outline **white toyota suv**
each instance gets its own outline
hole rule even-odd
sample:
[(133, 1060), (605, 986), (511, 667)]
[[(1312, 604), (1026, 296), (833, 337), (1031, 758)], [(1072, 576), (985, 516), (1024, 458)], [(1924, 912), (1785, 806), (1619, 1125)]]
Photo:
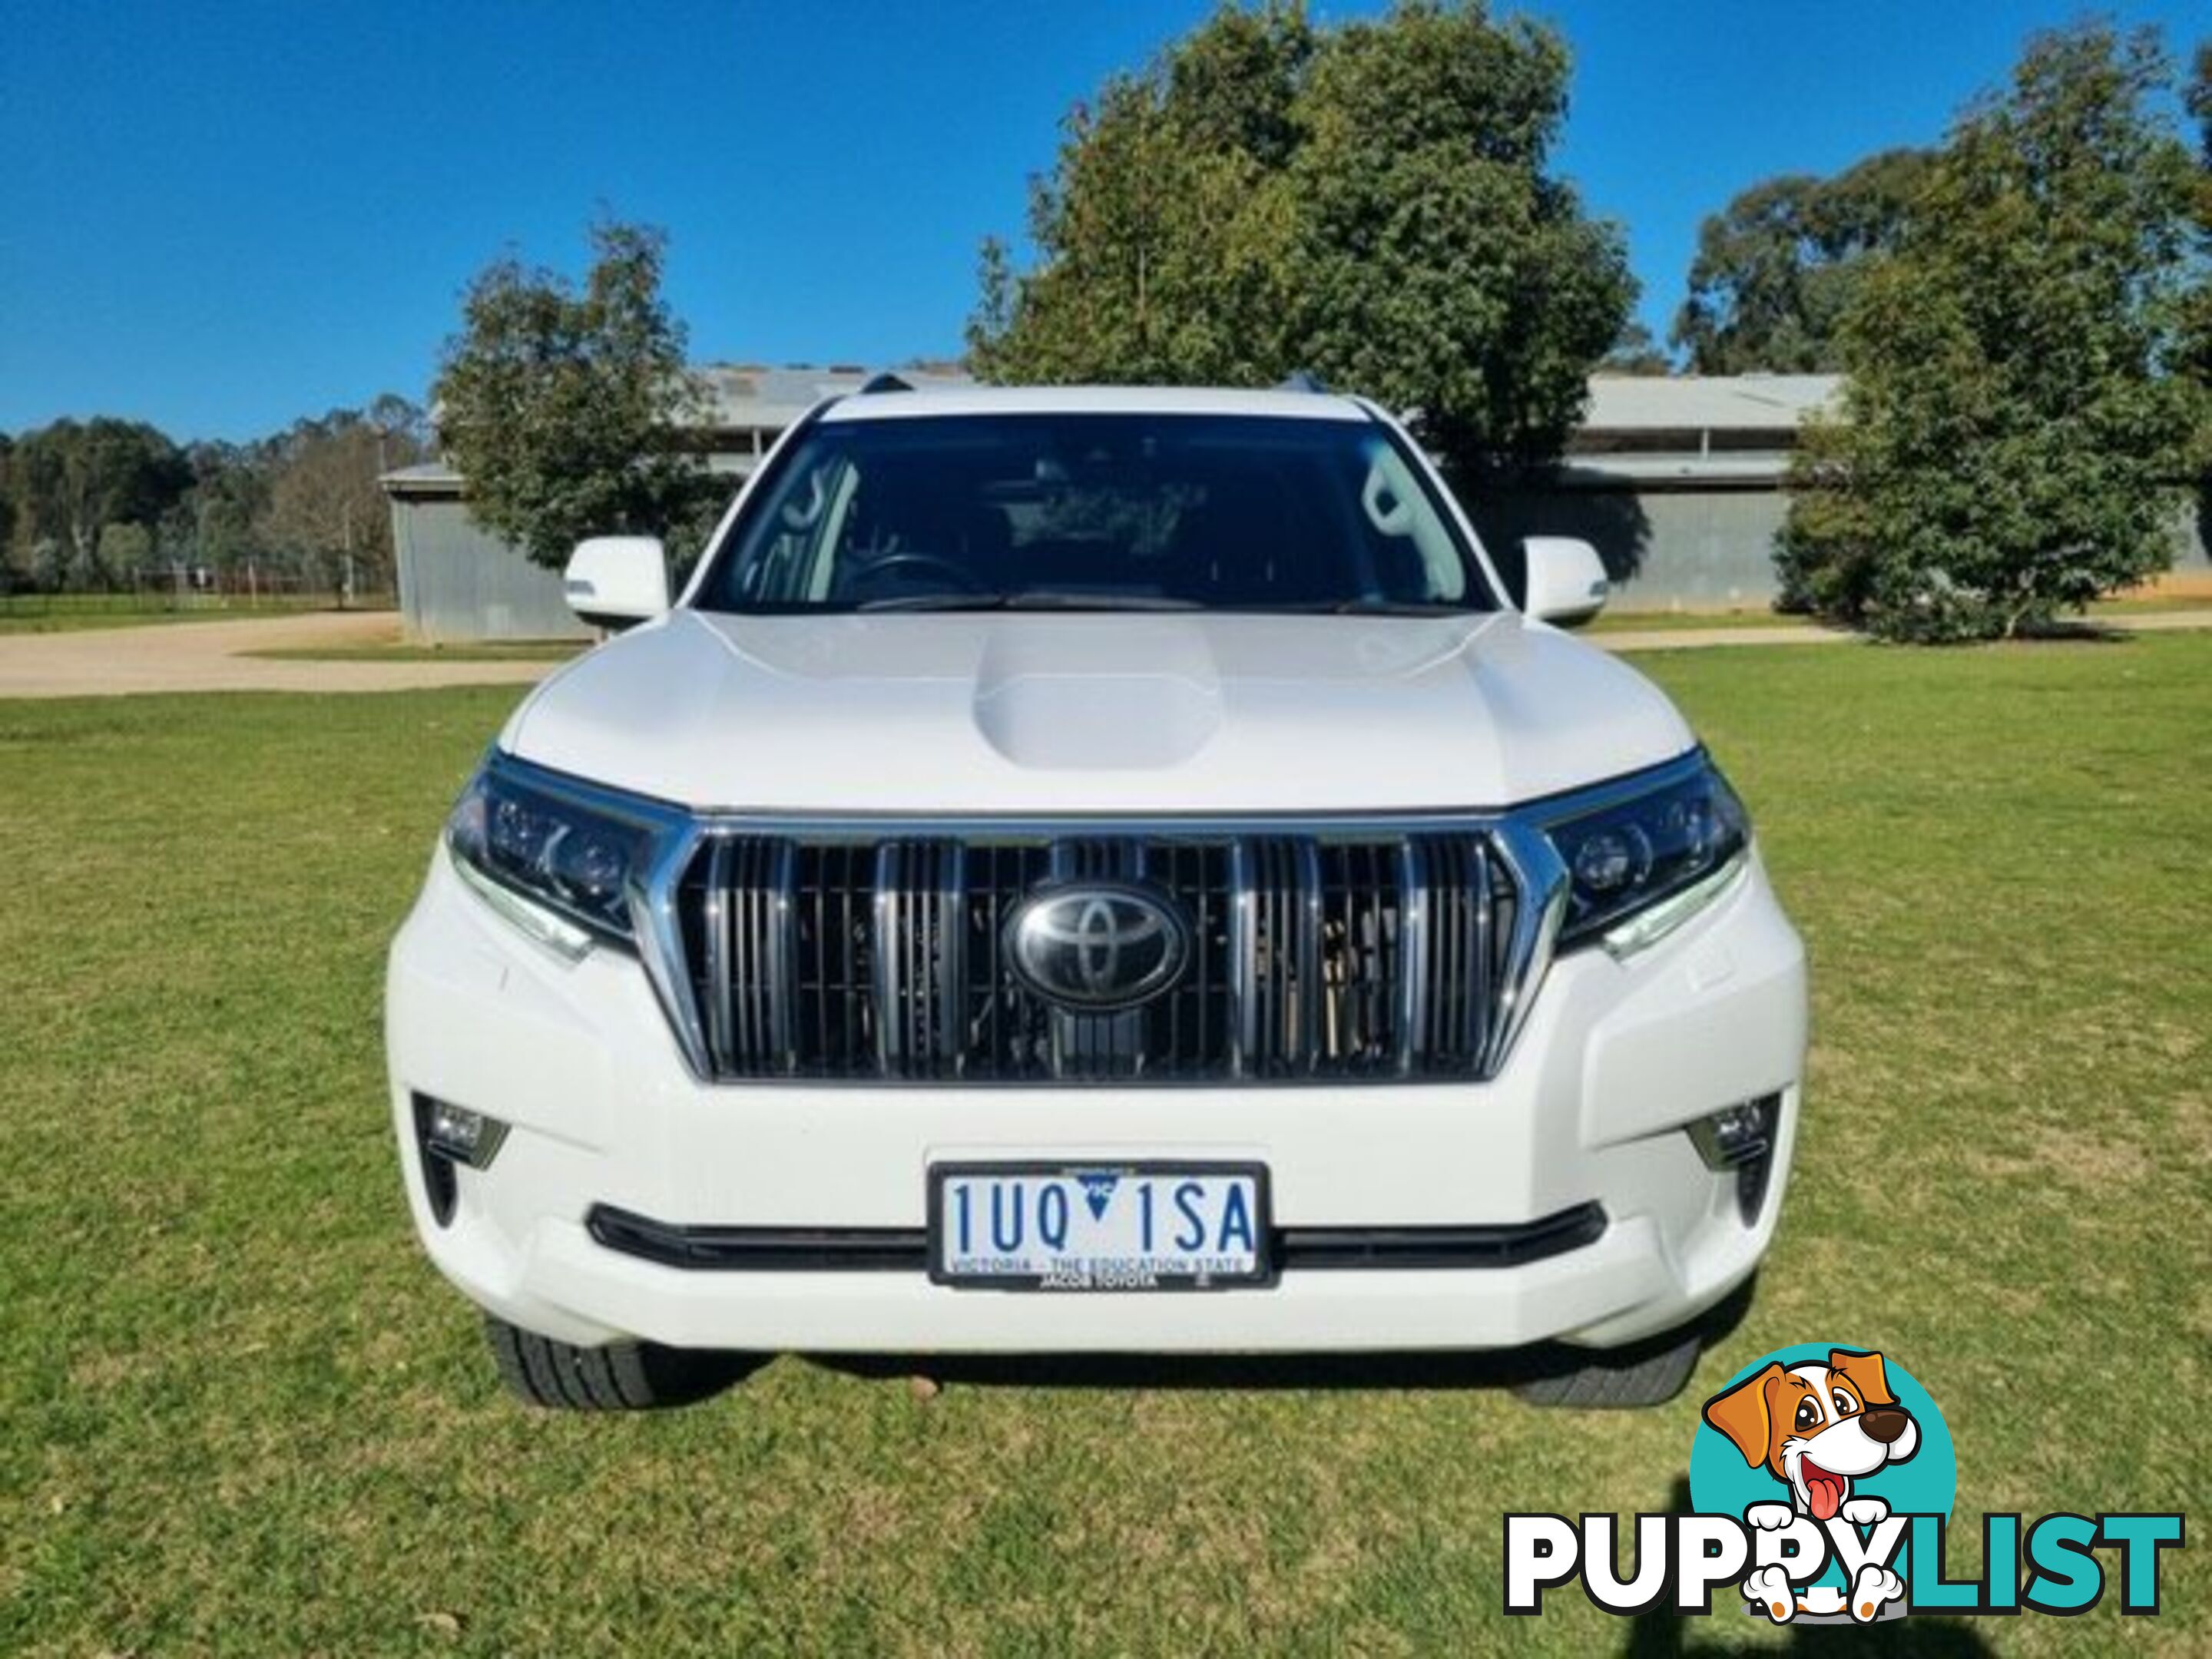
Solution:
[(910, 391), (890, 380), (814, 408), (749, 478), (672, 607), (659, 544), (630, 538), (584, 543), (567, 574), (579, 613), (628, 629), (545, 681), (514, 714), (457, 805), (389, 962), (390, 1091), (415, 1223), (437, 1267), (484, 1310), (502, 1375), (540, 1404), (612, 1408), (696, 1398), (750, 1352), (1534, 1350), (1523, 1393), (1552, 1401), (1629, 1404), (1674, 1393), (1697, 1356), (1702, 1315), (1748, 1280), (1771, 1234), (1793, 1142), (1807, 1031), (1804, 955), (1769, 887), (1739, 801), (1669, 702), (1629, 667), (1556, 628), (1602, 603), (1604, 573), (1586, 544), (1534, 538), (1517, 609), (1461, 509), (1407, 432), (1368, 401), (1319, 393), (1099, 389)]

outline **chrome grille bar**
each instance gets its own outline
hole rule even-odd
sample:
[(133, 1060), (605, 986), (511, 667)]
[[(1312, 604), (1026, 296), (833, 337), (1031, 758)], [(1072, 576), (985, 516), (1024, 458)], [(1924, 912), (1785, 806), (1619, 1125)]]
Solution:
[(732, 977), (730, 962), (729, 866), (732, 842), (717, 839), (707, 851), (709, 867), (703, 901), (703, 960), (707, 982), (704, 1023), (710, 1055), (717, 1069), (726, 1073), (741, 1069), (742, 1060), (732, 1048), (730, 1036)]
[(1319, 1029), (1322, 994), (1322, 892), (1319, 848), (1310, 838), (1300, 837), (1289, 842), (1293, 888), (1289, 896), (1291, 1002), (1287, 1062), (1292, 1070), (1311, 1071), (1319, 1054)]
[(1231, 1030), (1231, 1072), (1238, 1078), (1251, 1077), (1259, 1069), (1257, 1054), (1261, 1019), (1259, 894), (1254, 865), (1254, 842), (1240, 838), (1231, 846), (1230, 860), (1228, 956)]
[(957, 841), (886, 841), (876, 849), (872, 957), (876, 980), (875, 1026), (882, 1068), (888, 1075), (958, 1075), (966, 1028), (966, 847)]
[(753, 963), (761, 985), (758, 1033), (770, 1068), (779, 1072), (789, 1071), (796, 1062), (793, 1025), (793, 938), (796, 916), (796, 849), (787, 839), (773, 842), (763, 863), (762, 882), (753, 896), (757, 926), (751, 936), (756, 941)]
[(903, 1012), (910, 994), (912, 930), (908, 924), (903, 870), (906, 843), (888, 841), (877, 848), (872, 892), (872, 962), (876, 988), (873, 1004), (879, 1065), (886, 1075), (902, 1074), (912, 1029)]
[(1419, 970), (1426, 985), (1421, 1010), (1421, 1048), (1430, 1071), (1478, 1072), (1489, 1019), (1491, 896), (1492, 873), (1486, 843), (1480, 839), (1456, 836), (1422, 837), (1421, 856), (1426, 867), (1424, 962)]
[(1401, 1078), (1411, 1076), (1417, 1071), (1423, 1050), (1422, 1025), (1429, 1006), (1432, 902), (1430, 891), (1429, 860), (1426, 843), (1421, 836), (1407, 836), (1399, 846), (1401, 902), (1399, 915), (1400, 1025), (1395, 1070)]
[(936, 880), (933, 895), (935, 913), (931, 927), (935, 950), (931, 981), (933, 1003), (927, 1032), (933, 1043), (933, 1056), (957, 1076), (964, 1045), (967, 973), (966, 850), (963, 843), (955, 841), (935, 843)]
[(717, 1070), (726, 1073), (785, 1073), (797, 1063), (792, 1012), (796, 989), (791, 970), (795, 894), (795, 849), (788, 840), (720, 838), (709, 844), (703, 855), (707, 866), (700, 927), (704, 1030), (709, 1055)]

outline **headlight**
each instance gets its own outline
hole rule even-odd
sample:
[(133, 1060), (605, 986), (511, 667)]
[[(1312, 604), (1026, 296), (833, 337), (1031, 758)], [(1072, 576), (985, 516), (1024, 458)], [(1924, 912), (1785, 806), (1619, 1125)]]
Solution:
[(652, 803), (629, 804), (603, 791), (565, 783), (494, 752), (466, 787), (449, 817), (446, 838), (458, 867), (483, 896), (526, 932), (568, 955), (580, 955), (595, 938), (633, 944), (635, 936), (630, 892), (648, 869), (659, 840), (659, 815)]
[(1619, 956), (1641, 948), (1679, 926), (1725, 890), (1748, 855), (1749, 823), (1741, 804), (1717, 770), (1707, 762), (1693, 773), (1545, 829), (1568, 874), (1566, 899), (1557, 948), (1564, 951), (1601, 939)]

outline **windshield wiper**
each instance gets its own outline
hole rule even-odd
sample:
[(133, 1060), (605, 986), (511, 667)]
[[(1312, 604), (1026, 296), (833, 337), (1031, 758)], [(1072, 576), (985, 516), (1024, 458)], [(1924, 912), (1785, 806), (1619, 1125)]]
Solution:
[(1006, 600), (1004, 595), (960, 593), (918, 593), (860, 601), (850, 608), (858, 612), (894, 611), (971, 611), (1002, 609)]
[(1346, 615), (1420, 617), (1472, 617), (1489, 613), (1462, 603), (1353, 598), (1340, 600), (1259, 607), (1267, 611), (1292, 614)]
[(1016, 610), (1176, 611), (1194, 611), (1204, 608), (1198, 600), (1157, 595), (1109, 593), (1034, 590), (1006, 596), (1004, 608)]
[[(1189, 611), (1208, 608), (1200, 600), (1158, 595), (1105, 593), (1058, 590), (1028, 590), (1007, 593), (918, 593), (860, 601), (852, 609), (863, 612), (916, 611), (951, 612), (1000, 611)], [(1423, 617), (1466, 617), (1489, 614), (1475, 607), (1453, 602), (1395, 600), (1356, 597), (1345, 599), (1281, 605), (1224, 605), (1216, 609), (1264, 614), (1342, 615)]]
[(1011, 593), (988, 594), (945, 593), (906, 595), (861, 601), (853, 608), (859, 611), (1180, 611), (1202, 609), (1197, 601), (1161, 596), (1033, 590)]

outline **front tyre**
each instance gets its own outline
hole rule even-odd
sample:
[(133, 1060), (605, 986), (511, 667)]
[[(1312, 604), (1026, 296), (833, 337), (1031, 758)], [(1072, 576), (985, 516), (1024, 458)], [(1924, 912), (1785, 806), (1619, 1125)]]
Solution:
[(486, 1336), (501, 1380), (512, 1393), (534, 1407), (578, 1411), (639, 1411), (691, 1404), (718, 1394), (746, 1369), (738, 1356), (672, 1348), (637, 1341), (585, 1347), (554, 1340), (487, 1315)]
[(1630, 1409), (1656, 1406), (1674, 1398), (1688, 1381), (1704, 1344), (1701, 1333), (1693, 1329), (1686, 1334), (1674, 1333), (1630, 1349), (1597, 1352), (1516, 1384), (1513, 1392), (1527, 1405), (1569, 1409)]

